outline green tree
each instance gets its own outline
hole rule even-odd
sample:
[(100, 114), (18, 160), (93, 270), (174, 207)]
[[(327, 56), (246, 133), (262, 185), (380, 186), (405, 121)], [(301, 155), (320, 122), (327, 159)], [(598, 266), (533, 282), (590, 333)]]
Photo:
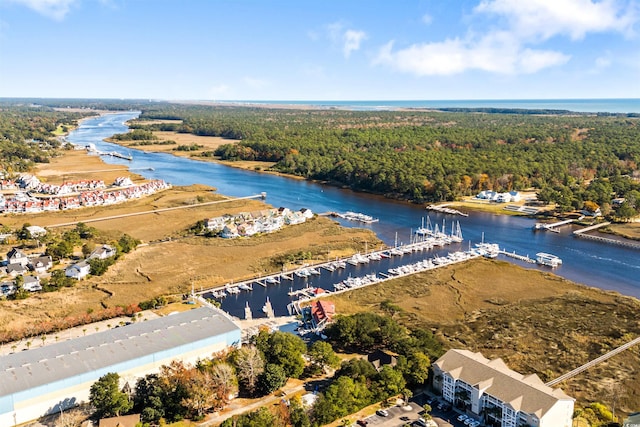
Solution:
[(310, 347), (307, 353), (310, 359), (312, 364), (316, 366), (319, 370), (323, 370), (327, 368), (337, 368), (340, 364), (340, 358), (336, 354), (330, 344), (324, 341), (315, 341)]
[(281, 425), (273, 414), (265, 407), (264, 407), (252, 412), (231, 417), (225, 420), (220, 426), (223, 427), (278, 427)]
[(264, 372), (261, 373), (258, 380), (258, 387), (262, 394), (266, 395), (276, 390), (281, 387), (285, 384), (287, 380), (287, 376), (285, 370), (279, 365), (270, 363), (265, 366)]
[(151, 423), (155, 423), (161, 418), (165, 416), (165, 412), (163, 400), (163, 395), (164, 391), (162, 386), (162, 382), (157, 374), (150, 374), (137, 380), (133, 401), (134, 405), (133, 407), (134, 411), (141, 414), (141, 418), (143, 422)]
[(303, 372), (305, 363), (303, 355), (306, 351), (306, 345), (299, 336), (289, 333), (277, 331), (272, 333), (265, 331), (261, 331), (256, 338), (256, 346), (262, 353), (268, 363), (275, 364), (281, 366), (284, 371), (286, 376), (292, 378), (299, 378)]
[(94, 417), (101, 418), (115, 416), (119, 416), (126, 413), (133, 408), (133, 404), (127, 394), (120, 390), (119, 385), (120, 376), (116, 373), (109, 373), (99, 378), (91, 387), (90, 390), (89, 400), (94, 410)]

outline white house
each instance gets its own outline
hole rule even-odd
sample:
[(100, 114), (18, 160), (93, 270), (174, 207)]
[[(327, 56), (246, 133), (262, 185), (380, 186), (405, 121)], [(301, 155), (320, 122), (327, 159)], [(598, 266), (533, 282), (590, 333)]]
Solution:
[(42, 287), (40, 282), (40, 278), (36, 276), (24, 276), (24, 279), (23, 288), (28, 291), (32, 292), (41, 291)]
[(47, 255), (40, 256), (30, 259), (30, 268), (34, 271), (41, 274), (45, 272), (52, 267), (53, 263), (52, 261), (52, 257)]
[(463, 409), (468, 415), (492, 425), (503, 427), (515, 427), (523, 425), (539, 427), (571, 427), (574, 404), (574, 399), (565, 394), (561, 389), (554, 389), (545, 385), (536, 374), (526, 376), (509, 369), (501, 359), (490, 360), (477, 353), (466, 350), (453, 349), (448, 351), (433, 364), (434, 376), (434, 388), (442, 395), (445, 400)]
[(7, 264), (20, 264), (23, 266), (29, 265), (29, 259), (25, 253), (20, 250), (16, 248), (12, 248), (7, 254)]
[(88, 258), (89, 259), (106, 259), (112, 257), (116, 255), (116, 249), (108, 244), (103, 244), (92, 251)]
[(26, 227), (27, 230), (32, 238), (36, 238), (41, 237), (47, 234), (47, 230), (41, 226), (37, 226), (33, 225), (35, 226), (30, 226)]
[(80, 280), (87, 276), (90, 272), (91, 268), (87, 261), (81, 261), (69, 267), (65, 270), (65, 276)]

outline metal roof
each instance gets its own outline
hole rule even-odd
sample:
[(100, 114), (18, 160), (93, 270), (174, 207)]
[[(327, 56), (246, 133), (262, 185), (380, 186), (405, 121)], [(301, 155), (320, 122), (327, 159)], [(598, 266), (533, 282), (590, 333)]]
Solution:
[(219, 310), (207, 306), (151, 320), (135, 323), (82, 337), (40, 347), (0, 357), (0, 397), (94, 371), (162, 351), (167, 350), (233, 331), (240, 333), (240, 328)]

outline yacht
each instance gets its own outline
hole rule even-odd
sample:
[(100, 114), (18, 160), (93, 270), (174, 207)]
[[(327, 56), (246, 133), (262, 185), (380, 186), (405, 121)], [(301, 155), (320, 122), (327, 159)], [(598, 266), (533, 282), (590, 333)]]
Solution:
[(557, 267), (562, 264), (562, 260), (558, 257), (554, 255), (547, 253), (540, 252), (536, 254), (536, 261), (538, 264), (548, 266), (553, 268)]

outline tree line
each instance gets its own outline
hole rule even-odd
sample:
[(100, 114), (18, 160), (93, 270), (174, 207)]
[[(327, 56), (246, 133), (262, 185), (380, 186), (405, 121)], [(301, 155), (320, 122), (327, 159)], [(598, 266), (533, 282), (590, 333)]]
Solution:
[[(493, 111), (474, 113), (469, 112), (294, 110), (244, 107), (171, 105), (144, 108), (141, 119), (180, 119), (181, 123), (162, 123), (136, 126), (152, 130), (169, 130), (208, 136), (219, 136), (240, 140), (220, 147), (214, 152), (201, 154), (228, 160), (257, 160), (274, 162), (273, 170), (396, 198), (419, 202), (451, 201), (485, 190), (506, 191), (535, 188), (545, 201), (557, 202), (560, 210), (583, 209), (586, 202), (593, 202), (611, 211), (613, 217), (626, 217), (640, 208), (636, 192), (639, 188), (640, 133), (639, 120), (632, 115), (546, 114), (536, 111)], [(610, 204), (613, 198), (626, 198), (625, 206)]]

